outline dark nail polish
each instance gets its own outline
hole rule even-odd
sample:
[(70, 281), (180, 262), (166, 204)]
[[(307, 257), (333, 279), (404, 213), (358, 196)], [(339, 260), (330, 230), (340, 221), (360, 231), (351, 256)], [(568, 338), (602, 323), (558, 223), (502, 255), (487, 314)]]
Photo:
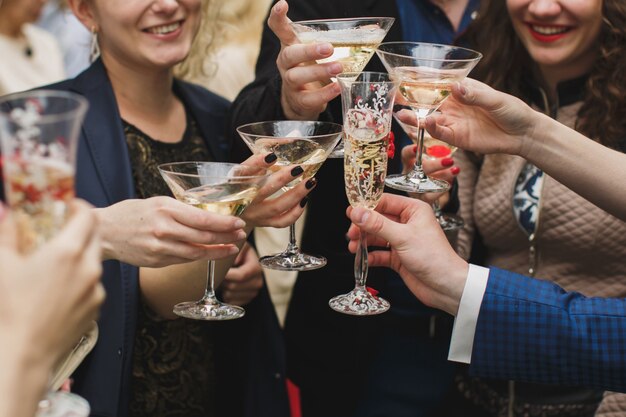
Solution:
[(296, 177), (300, 175), (304, 172), (303, 168), (300, 166), (295, 166), (291, 171), (291, 175), (294, 177)]
[(311, 189), (317, 184), (317, 180), (315, 178), (311, 178), (306, 182), (305, 187), (310, 190)]
[(299, 202), (301, 208), (304, 208), (308, 201), (308, 197), (304, 197), (300, 202), (300, 204)]
[(271, 163), (275, 161), (276, 161), (277, 157), (278, 156), (274, 153), (269, 153), (264, 159), (266, 163)]
[(448, 157), (449, 158), (443, 158), (441, 161), (442, 166), (447, 167), (451, 166), (454, 164), (454, 160), (453, 159)]

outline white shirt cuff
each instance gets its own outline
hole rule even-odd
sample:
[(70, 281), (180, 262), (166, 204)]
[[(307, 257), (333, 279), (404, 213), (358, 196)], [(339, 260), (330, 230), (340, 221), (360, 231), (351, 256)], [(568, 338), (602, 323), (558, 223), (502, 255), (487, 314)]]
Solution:
[(490, 269), (470, 264), (467, 278), (461, 298), (457, 315), (456, 315), (451, 338), (448, 360), (458, 362), (470, 364), (471, 359), (474, 337), (481, 305), (486, 288)]

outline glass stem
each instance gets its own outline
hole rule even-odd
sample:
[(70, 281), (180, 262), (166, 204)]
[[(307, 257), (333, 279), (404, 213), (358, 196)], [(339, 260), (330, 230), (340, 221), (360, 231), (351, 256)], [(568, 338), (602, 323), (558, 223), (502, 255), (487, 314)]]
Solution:
[(295, 253), (299, 252), (299, 248), (297, 244), (296, 237), (296, 232), (295, 223), (289, 226), (289, 243), (286, 252), (291, 253)]
[(432, 208), (436, 218), (439, 219), (442, 217), (442, 213), (438, 199), (436, 199), (432, 204)]
[(416, 158), (414, 167), (412, 171), (408, 174), (409, 178), (413, 179), (417, 179), (421, 181), (428, 179), (422, 167), (422, 161), (424, 146), (424, 136), (425, 132), (418, 113), (416, 111), (418, 138), (418, 142), (416, 152)]
[(209, 260), (208, 263), (207, 280), (205, 290), (205, 294), (202, 301), (211, 301), (217, 303), (214, 287), (215, 265), (215, 260)]
[(367, 233), (361, 230), (360, 232), (360, 236), (355, 258), (355, 276), (356, 290), (360, 289), (365, 290), (366, 283), (368, 270), (368, 262), (367, 239)]

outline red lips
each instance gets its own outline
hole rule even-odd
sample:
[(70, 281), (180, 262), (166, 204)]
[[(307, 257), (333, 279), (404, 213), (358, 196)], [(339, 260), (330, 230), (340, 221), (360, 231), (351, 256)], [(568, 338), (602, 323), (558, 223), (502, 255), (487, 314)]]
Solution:
[[(540, 42), (549, 43), (557, 41), (568, 35), (571, 31), (571, 27), (551, 25), (552, 26), (534, 25), (527, 22), (527, 26), (531, 35), (535, 39)], [(546, 34), (538, 32), (533, 28), (536, 26), (549, 27), (562, 30), (560, 32), (552, 34)]]

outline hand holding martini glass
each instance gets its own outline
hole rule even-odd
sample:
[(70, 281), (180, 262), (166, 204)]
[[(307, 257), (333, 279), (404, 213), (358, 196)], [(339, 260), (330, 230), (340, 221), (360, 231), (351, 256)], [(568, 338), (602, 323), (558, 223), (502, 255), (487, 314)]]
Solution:
[(413, 170), (405, 175), (392, 175), (387, 178), (386, 185), (397, 190), (416, 193), (442, 192), (449, 189), (449, 184), (444, 181), (431, 178), (426, 175), (422, 167), (422, 159), (424, 148), (424, 119), (438, 109), (443, 102), (450, 94), (453, 83), (463, 80), (482, 57), (480, 53), (464, 48), (445, 45), (409, 42), (390, 42), (380, 44), (376, 52), (391, 76), (400, 83), (399, 90), (402, 100), (415, 111), (418, 123), (417, 134), (418, 142), (416, 162)]
[[(270, 169), (276, 170), (289, 165), (299, 165), (305, 172), (283, 187), (283, 191), (287, 192), (303, 180), (307, 180), (315, 175), (342, 136), (342, 126), (334, 123), (311, 121), (269, 121), (248, 124), (238, 127), (237, 131), (251, 151), (256, 154), (267, 153), (274, 153), (277, 157), (277, 161)], [(302, 253), (297, 244), (295, 234), (295, 224), (291, 224), (290, 229), (290, 241), (287, 248), (281, 253), (263, 257), (259, 260), (263, 266), (270, 269), (293, 271), (304, 271), (320, 268), (326, 265), (326, 258)]]

